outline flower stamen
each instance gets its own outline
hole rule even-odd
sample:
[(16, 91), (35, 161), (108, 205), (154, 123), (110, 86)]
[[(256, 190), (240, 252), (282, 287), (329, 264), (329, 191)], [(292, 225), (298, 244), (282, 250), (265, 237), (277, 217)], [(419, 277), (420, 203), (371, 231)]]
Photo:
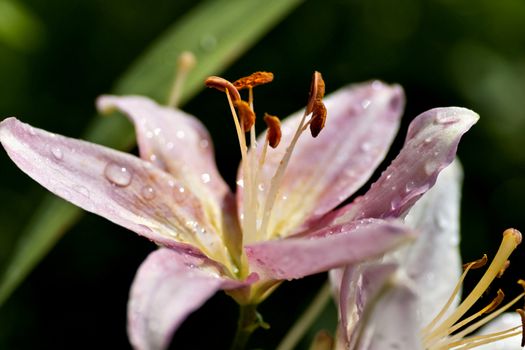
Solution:
[(185, 82), (190, 71), (192, 70), (196, 63), (196, 59), (192, 52), (188, 51), (183, 51), (180, 55), (177, 61), (175, 76), (170, 93), (168, 101), (168, 106), (174, 107), (174, 109), (178, 105), (182, 91), (182, 88)]
[[(487, 289), (492, 282), (501, 272), (507, 264), (507, 260), (510, 255), (521, 242), (522, 237), (520, 231), (513, 229), (507, 229), (503, 234), (502, 242), (495, 257), (485, 273), (478, 283), (461, 304), (443, 321), (434, 329), (438, 322), (443, 316), (448, 309), (459, 290), (467, 273), (470, 269), (483, 266), (486, 262), (485, 256), (481, 259), (473, 262), (466, 265), (466, 268), (447, 303), (430, 324), (422, 330), (425, 348), (430, 349), (448, 349), (456, 347), (460, 345), (467, 345), (461, 349), (467, 349), (504, 338), (519, 334), (512, 333), (512, 335), (500, 335), (505, 333), (484, 336), (484, 338), (474, 337), (462, 339), (464, 336), (469, 334), (488, 322), (509, 308), (525, 296), (525, 293), (522, 293), (511, 301), (502, 307), (497, 309), (504, 297), (503, 292), (499, 290), (498, 295), (491, 303), (471, 316), (458, 323), (457, 322), (474, 304), (482, 295)], [(447, 336), (456, 331), (484, 314), (489, 314), (460, 332), (450, 337)], [(518, 283), (525, 284), (521, 279)], [(485, 340), (478, 342), (479, 338)]]

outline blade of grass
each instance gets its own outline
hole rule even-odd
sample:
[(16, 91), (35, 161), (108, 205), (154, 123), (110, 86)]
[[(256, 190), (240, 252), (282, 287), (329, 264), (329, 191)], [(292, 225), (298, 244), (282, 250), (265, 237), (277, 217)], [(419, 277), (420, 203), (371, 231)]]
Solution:
[[(181, 96), (181, 103), (186, 102), (202, 88), (206, 76), (219, 73), (269, 30), (302, 0), (212, 0), (198, 6), (166, 32), (129, 70), (118, 82), (114, 90), (115, 94), (140, 94), (149, 96), (162, 102), (167, 99), (174, 72), (175, 62), (181, 52), (187, 50), (192, 51), (197, 58), (198, 64), (189, 76)], [(63, 233), (81, 217), (83, 211), (56, 197), (48, 195), (33, 216), (23, 232), (0, 280), (0, 306), (28, 274), (57, 242)], [(84, 138), (113, 148), (126, 149), (134, 145), (134, 133), (130, 123), (123, 118), (95, 117), (89, 126)]]

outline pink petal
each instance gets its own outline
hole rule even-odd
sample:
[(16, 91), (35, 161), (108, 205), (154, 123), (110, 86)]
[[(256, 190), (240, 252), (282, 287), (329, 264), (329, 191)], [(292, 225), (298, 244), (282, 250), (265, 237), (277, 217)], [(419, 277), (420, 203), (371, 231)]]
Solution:
[(162, 248), (150, 254), (142, 264), (138, 271), (132, 286), (128, 306), (128, 332), (131, 343), (137, 349), (166, 349), (174, 332), (190, 313), (198, 308), (218, 290), (239, 288), (253, 283), (255, 278), (251, 278), (246, 282), (235, 281), (221, 276), (219, 271), (208, 260), (168, 249)]
[[(312, 138), (308, 130), (300, 137), (283, 178), (278, 199), (273, 206), (271, 231), (278, 227), (279, 236), (286, 236), (294, 231), (306, 220), (319, 217), (335, 207), (350, 196), (366, 182), (384, 157), (397, 131), (404, 103), (404, 95), (401, 87), (395, 85), (391, 86), (377, 82), (349, 86), (330, 95), (325, 101), (328, 113), (326, 125), (317, 138)], [(284, 121), (282, 128), (283, 135), (280, 145), (275, 149), (269, 149), (262, 171), (258, 193), (261, 204), (269, 189), (271, 181), (304, 111), (300, 111)], [(244, 188), (238, 187), (238, 200), (242, 202)], [(263, 133), (258, 142), (260, 153), (265, 137)], [(237, 207), (242, 210), (242, 204)]]
[(102, 96), (97, 99), (98, 109), (102, 111), (117, 109), (127, 115), (135, 125), (141, 158), (154, 164), (172, 174), (195, 193), (203, 192), (203, 196), (214, 195), (217, 202), (221, 202), (223, 197), (230, 193), (230, 189), (223, 180), (216, 168), (212, 141), (206, 129), (200, 121), (180, 110), (158, 105), (157, 103), (145, 97), (139, 96)]
[(297, 237), (264, 242), (247, 246), (246, 251), (251, 265), (255, 270), (270, 279), (293, 279), (328, 270), (332, 268), (353, 264), (377, 257), (394, 248), (414, 238), (414, 232), (400, 223), (377, 220), (365, 220), (347, 225), (341, 225), (329, 227), (317, 232), (315, 236), (304, 238)]
[[(90, 143), (65, 137), (34, 128), (13, 118), (8, 118), (0, 123), (0, 140), (12, 160), (27, 174), (55, 194), (88, 211), (95, 213), (163, 245), (176, 246), (185, 241), (184, 247), (189, 248), (199, 242), (202, 246), (223, 246), (215, 228), (208, 219), (199, 200), (187, 189), (181, 186), (177, 179), (137, 157)], [(210, 251), (206, 253), (215, 258), (224, 253), (224, 249), (218, 247), (218, 252)]]
[(391, 218), (402, 217), (412, 206), (435, 182), (439, 172), (454, 160), (458, 144), (461, 137), (480, 118), (477, 114), (464, 108), (450, 107), (433, 109), (426, 112), (417, 117), (410, 125), (405, 145), (397, 157), (365, 195), (349, 205), (330, 215), (319, 223), (321, 227), (330, 222), (341, 223), (363, 218)]

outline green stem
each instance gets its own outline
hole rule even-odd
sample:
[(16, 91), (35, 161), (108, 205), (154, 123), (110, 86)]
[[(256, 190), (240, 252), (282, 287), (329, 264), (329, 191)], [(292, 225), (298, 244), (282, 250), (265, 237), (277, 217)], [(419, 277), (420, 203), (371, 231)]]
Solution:
[(325, 283), (307, 309), (303, 313), (285, 336), (277, 348), (277, 350), (292, 350), (303, 337), (305, 333), (309, 330), (313, 323), (318, 317), (324, 309), (331, 296), (331, 290), (329, 282), (325, 282)]
[(257, 305), (252, 304), (248, 305), (240, 305), (240, 309), (238, 322), (237, 329), (233, 343), (230, 350), (244, 350), (252, 333), (259, 327), (265, 328), (269, 328), (267, 324), (263, 321), (261, 317), (256, 310)]

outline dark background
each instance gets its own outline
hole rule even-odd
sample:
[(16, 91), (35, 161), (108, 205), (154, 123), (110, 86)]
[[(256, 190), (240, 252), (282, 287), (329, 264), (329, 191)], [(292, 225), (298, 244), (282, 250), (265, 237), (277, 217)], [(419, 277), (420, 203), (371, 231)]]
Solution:
[[(256, 107), (283, 117), (304, 105), (312, 70), (322, 71), (329, 92), (351, 82), (376, 79), (400, 83), (407, 92), (407, 107), (401, 132), (389, 157), (394, 156), (402, 143), (408, 122), (418, 114), (432, 107), (455, 105), (471, 108), (481, 115), (481, 121), (464, 137), (459, 150), (465, 172), (464, 195), (462, 206), (462, 252), (465, 260), (473, 260), (485, 253), (494, 256), (503, 230), (508, 227), (525, 228), (523, 212), (525, 193), (525, 2), (520, 0), (428, 0), (352, 0), (312, 0), (300, 6), (223, 75), (231, 80), (260, 69), (272, 71), (276, 77), (273, 85), (256, 90)], [(21, 18), (0, 6), (0, 117), (14, 115), (35, 126), (74, 137), (80, 136), (94, 112), (94, 97), (110, 90), (115, 81), (147, 46), (172, 23), (194, 6), (194, 1), (82, 0), (71, 1), (57, 0), (10, 0), (30, 17)], [(0, 310), (0, 349), (128, 348), (125, 327), (127, 293), (137, 267), (154, 246), (146, 240), (93, 215), (86, 215), (58, 244)], [(6, 262), (21, 230), (45, 191), (19, 171), (1, 150), (0, 155), (0, 268)], [(189, 318), (174, 338), (178, 349), (227, 348), (235, 327), (237, 307), (229, 298), (220, 293)], [(324, 276), (316, 276), (304, 280), (286, 283), (261, 307), (261, 311), (273, 328), (269, 331), (259, 331), (253, 338), (252, 347), (273, 348), (322, 283)], [(239, 158), (238, 148), (225, 103), (219, 94), (204, 91), (183, 108), (199, 117), (210, 130), (215, 142), (219, 168), (229, 182), (233, 183)], [(511, 294), (516, 291), (514, 280), (524, 276), (525, 250), (518, 249), (503, 284)], [(321, 321), (325, 327), (334, 327), (335, 317), (332, 307)], [(244, 30), (233, 25), (231, 30)]]

